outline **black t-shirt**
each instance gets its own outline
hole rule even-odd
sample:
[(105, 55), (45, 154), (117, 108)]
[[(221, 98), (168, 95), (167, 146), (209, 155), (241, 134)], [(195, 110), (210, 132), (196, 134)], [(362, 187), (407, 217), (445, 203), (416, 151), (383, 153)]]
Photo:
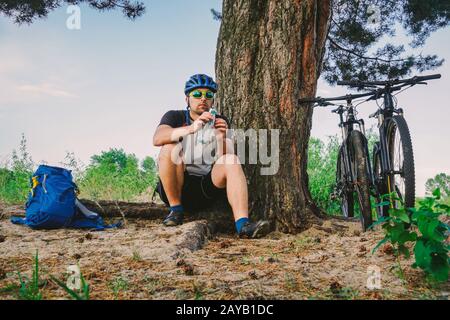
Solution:
[[(187, 125), (186, 120), (186, 111), (184, 110), (170, 110), (164, 114), (159, 124), (160, 125), (168, 125), (173, 128), (176, 128), (181, 127)], [(230, 129), (230, 124), (229, 120), (225, 116), (217, 114), (216, 117), (224, 119), (227, 123), (227, 124)], [(194, 121), (189, 115), (191, 124)]]
[[(190, 138), (181, 140), (184, 152), (186, 167), (187, 172), (192, 175), (203, 176), (209, 173), (212, 167), (211, 164), (213, 159), (209, 158), (208, 162), (203, 161), (208, 157), (215, 156), (215, 152), (210, 152), (215, 149), (215, 142), (204, 145), (200, 144), (200, 152), (195, 151), (199, 145), (194, 135), (190, 135)], [(187, 125), (186, 110), (172, 110), (165, 113), (162, 118), (159, 125), (168, 125), (173, 128), (183, 127)], [(230, 128), (229, 120), (224, 116), (216, 114), (216, 117), (224, 119)], [(190, 124), (194, 121), (191, 117), (190, 119)], [(197, 159), (200, 154), (201, 159)]]

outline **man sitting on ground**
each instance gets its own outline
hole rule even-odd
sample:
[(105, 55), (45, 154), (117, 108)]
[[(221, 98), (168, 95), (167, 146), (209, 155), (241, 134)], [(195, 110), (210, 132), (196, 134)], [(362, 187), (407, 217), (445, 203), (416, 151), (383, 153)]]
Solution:
[[(184, 216), (184, 210), (190, 211), (203, 209), (207, 207), (220, 197), (227, 197), (233, 212), (237, 232), (240, 237), (255, 238), (267, 235), (269, 225), (267, 221), (250, 222), (248, 215), (248, 198), (247, 181), (238, 157), (234, 154), (233, 145), (230, 139), (225, 138), (229, 125), (228, 121), (224, 116), (211, 114), (210, 110), (214, 103), (214, 95), (217, 91), (217, 85), (211, 77), (201, 74), (195, 74), (186, 83), (184, 92), (186, 97), (187, 110), (171, 110), (164, 114), (156, 131), (153, 138), (154, 146), (162, 146), (158, 160), (158, 167), (160, 179), (157, 190), (161, 198), (170, 208), (170, 212), (163, 222), (165, 226), (174, 226), (182, 224)], [(198, 135), (207, 133), (202, 130), (207, 123), (213, 123), (214, 129), (213, 138), (206, 142)], [(214, 153), (214, 161), (206, 161)]]

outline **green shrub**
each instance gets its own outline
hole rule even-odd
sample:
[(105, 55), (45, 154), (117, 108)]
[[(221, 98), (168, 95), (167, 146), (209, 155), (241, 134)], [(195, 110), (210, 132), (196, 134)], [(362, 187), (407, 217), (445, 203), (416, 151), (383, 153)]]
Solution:
[[(330, 196), (334, 191), (336, 184), (336, 169), (338, 154), (341, 142), (337, 135), (333, 136), (328, 136), (326, 143), (317, 138), (311, 137), (309, 141), (308, 156), (308, 164), (307, 171), (309, 179), (309, 188), (312, 196), (319, 208), (331, 215), (340, 215), (340, 199), (332, 199)], [(369, 156), (378, 137), (373, 128), (366, 131), (366, 136), (368, 143)], [(359, 207), (355, 197), (355, 214), (359, 215)]]
[(121, 149), (111, 149), (98, 155), (91, 156), (91, 163), (82, 174), (77, 181), (78, 186), (81, 192), (81, 197), (90, 198), (96, 200), (100, 199), (129, 201), (146, 191), (149, 187), (153, 188), (156, 183), (156, 173), (154, 160), (150, 157), (145, 158), (140, 168), (138, 158), (133, 154), (127, 154)]
[[(112, 149), (91, 157), (91, 164), (86, 167), (80, 161), (76, 159), (74, 154), (69, 152), (60, 166), (71, 170), (75, 181), (81, 191), (80, 197), (96, 200), (117, 200), (130, 201), (143, 194), (149, 194), (155, 186), (157, 181), (156, 165), (153, 158), (147, 157), (140, 163), (136, 156), (132, 154), (127, 154), (121, 149)], [(18, 151), (13, 150), (11, 158), (8, 162), (0, 166), (0, 201), (9, 204), (22, 204), (26, 202), (30, 187), (30, 180), (35, 166), (27, 150), (27, 142), (23, 134)]]
[(450, 214), (450, 206), (440, 203), (440, 189), (437, 189), (433, 192), (432, 197), (427, 197), (419, 202), (418, 208), (413, 208), (406, 210), (405, 208), (393, 209), (389, 209), (390, 216), (382, 218), (375, 224), (381, 224), (386, 236), (376, 246), (373, 251), (377, 250), (384, 242), (390, 242), (393, 246), (396, 257), (405, 256), (407, 259), (410, 255), (410, 251), (406, 244), (409, 242), (415, 245), (413, 249), (415, 261), (412, 266), (421, 268), (431, 280), (439, 282), (447, 282), (449, 274), (449, 265), (450, 259), (448, 255), (450, 247), (446, 242), (447, 235), (450, 229), (449, 225), (441, 221), (441, 217)]
[(30, 186), (30, 180), (33, 170), (34, 164), (27, 150), (27, 142), (24, 135), (22, 133), (19, 149), (19, 151), (13, 150), (10, 163), (4, 164), (0, 171), (0, 201), (10, 204), (16, 204), (23, 203), (26, 201)]
[(339, 148), (339, 144), (337, 136), (329, 136), (326, 144), (319, 139), (312, 137), (309, 142), (308, 155), (308, 166), (307, 171), (309, 179), (309, 188), (312, 196), (318, 206), (323, 210), (330, 214), (337, 214), (340, 210), (340, 205), (339, 200), (331, 200), (330, 195), (334, 190), (336, 183), (336, 166)]
[(441, 174), (437, 174), (434, 178), (427, 179), (425, 187), (428, 194), (432, 193), (432, 191), (438, 188), (441, 190), (441, 196), (444, 197), (450, 197), (450, 175), (448, 175), (444, 173), (439, 173)]

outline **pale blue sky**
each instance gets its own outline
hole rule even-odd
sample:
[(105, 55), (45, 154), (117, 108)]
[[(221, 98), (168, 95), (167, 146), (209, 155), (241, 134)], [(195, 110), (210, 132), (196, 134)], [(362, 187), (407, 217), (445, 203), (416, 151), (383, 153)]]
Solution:
[[(215, 50), (220, 23), (212, 19), (210, 8), (221, 9), (221, 1), (147, 1), (147, 13), (133, 22), (125, 19), (119, 11), (102, 13), (81, 6), (81, 30), (66, 29), (66, 7), (51, 13), (47, 19), (37, 21), (29, 26), (18, 26), (0, 15), (0, 162), (6, 161), (19, 143), (21, 132), (27, 137), (29, 149), (35, 162), (45, 161), (56, 166), (64, 159), (66, 151), (70, 151), (87, 164), (91, 155), (115, 147), (137, 155), (141, 159), (148, 155), (156, 156), (159, 149), (152, 146), (152, 135), (162, 115), (166, 110), (184, 108), (183, 86), (189, 75), (196, 73), (214, 74)], [(418, 193), (423, 195), (425, 179), (441, 172), (450, 173), (450, 154), (447, 140), (450, 135), (449, 114), (450, 90), (448, 76), (450, 67), (446, 64), (435, 72), (444, 74), (440, 81), (430, 82), (429, 87), (415, 87), (399, 97), (412, 132), (416, 160)], [(327, 110), (319, 110), (314, 113), (312, 135), (321, 138), (338, 133), (337, 118)], [(431, 36), (423, 51), (436, 53), (450, 61), (449, 28)], [(324, 96), (344, 93), (346, 89), (329, 87), (321, 81), (318, 94)], [(362, 117), (374, 111), (374, 105), (367, 104), (360, 107)]]

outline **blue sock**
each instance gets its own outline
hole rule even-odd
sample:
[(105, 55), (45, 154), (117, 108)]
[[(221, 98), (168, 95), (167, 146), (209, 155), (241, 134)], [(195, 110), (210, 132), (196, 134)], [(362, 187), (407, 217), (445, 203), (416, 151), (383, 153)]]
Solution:
[(245, 218), (241, 218), (236, 221), (235, 220), (236, 229), (238, 233), (240, 232), (244, 224), (249, 221), (249, 219), (244, 217)]
[(183, 206), (180, 204), (181, 205), (171, 206), (170, 207), (170, 211), (179, 212), (183, 212), (184, 210)]

